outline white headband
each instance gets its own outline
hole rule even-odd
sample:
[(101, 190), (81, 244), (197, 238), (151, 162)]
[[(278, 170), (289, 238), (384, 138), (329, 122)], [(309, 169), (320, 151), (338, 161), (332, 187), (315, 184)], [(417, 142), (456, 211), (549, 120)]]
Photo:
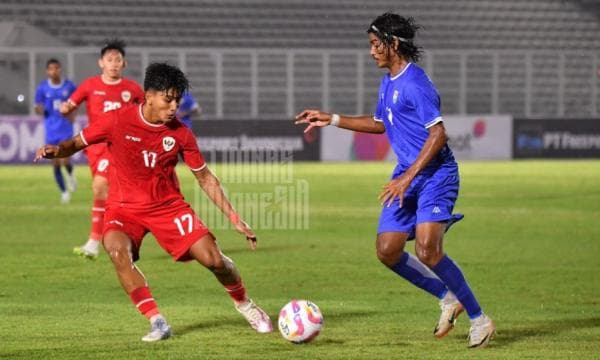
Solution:
[(382, 35), (386, 37), (391, 37), (403, 42), (408, 42), (409, 40), (395, 35), (391, 35), (387, 33), (380, 31), (375, 25), (371, 25), (371, 29), (375, 31), (377, 33)]

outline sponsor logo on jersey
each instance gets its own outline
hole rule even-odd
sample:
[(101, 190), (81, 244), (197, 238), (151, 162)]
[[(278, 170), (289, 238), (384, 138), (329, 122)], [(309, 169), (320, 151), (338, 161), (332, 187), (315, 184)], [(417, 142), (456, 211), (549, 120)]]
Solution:
[(129, 135), (127, 135), (126, 134), (125, 139), (136, 142), (141, 142), (141, 138)]
[(398, 96), (398, 90), (395, 90), (393, 94), (393, 103), (395, 104), (397, 102)]
[(175, 139), (169, 136), (168, 136), (164, 138), (163, 139), (162, 143), (165, 151), (169, 151), (172, 150), (175, 145)]
[(103, 96), (107, 94), (103, 91), (98, 90), (94, 90), (93, 93), (93, 95), (103, 95)]
[(125, 90), (121, 92), (121, 97), (124, 102), (128, 102), (131, 98), (131, 93), (129, 91)]

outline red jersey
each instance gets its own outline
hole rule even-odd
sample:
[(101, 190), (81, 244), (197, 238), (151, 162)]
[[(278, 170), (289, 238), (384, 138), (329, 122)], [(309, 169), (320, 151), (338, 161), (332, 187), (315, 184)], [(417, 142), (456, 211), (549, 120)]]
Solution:
[(129, 104), (141, 104), (144, 100), (144, 93), (141, 87), (135, 82), (126, 78), (122, 78), (114, 83), (106, 83), (100, 74), (86, 79), (81, 84), (70, 97), (68, 101), (79, 107), (83, 101), (87, 101), (88, 124), (92, 124), (98, 117), (107, 112), (123, 107)]
[(198, 147), (195, 137), (191, 131), (176, 119), (166, 124), (152, 124), (143, 118), (142, 105), (127, 107), (107, 113), (101, 121), (97, 121), (81, 131), (80, 135), (86, 145), (106, 142), (112, 158), (109, 174), (110, 187), (107, 202), (107, 208), (120, 206), (135, 209), (145, 209), (165, 205), (175, 200), (183, 200), (175, 170), (180, 155), (192, 171), (199, 171), (207, 165)]

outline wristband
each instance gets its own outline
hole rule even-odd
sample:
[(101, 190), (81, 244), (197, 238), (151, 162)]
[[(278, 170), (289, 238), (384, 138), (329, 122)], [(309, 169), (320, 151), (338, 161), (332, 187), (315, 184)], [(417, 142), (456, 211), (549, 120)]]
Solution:
[(338, 114), (332, 114), (331, 118), (330, 125), (338, 127), (340, 120), (340, 115)]

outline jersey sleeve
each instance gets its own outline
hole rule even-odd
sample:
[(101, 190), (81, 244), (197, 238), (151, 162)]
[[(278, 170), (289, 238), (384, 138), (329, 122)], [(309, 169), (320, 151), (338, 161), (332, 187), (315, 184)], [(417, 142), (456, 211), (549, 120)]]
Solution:
[(405, 91), (405, 96), (409, 97), (407, 100), (414, 108), (423, 126), (427, 129), (436, 124), (443, 121), (440, 110), (440, 98), (435, 88), (425, 88), (421, 86), (415, 86)]
[(44, 93), (42, 84), (41, 84), (37, 87), (35, 95), (35, 104), (38, 105), (43, 105), (44, 103)]
[(68, 96), (70, 96), (74, 93), (77, 88), (77, 87), (74, 82), (70, 81), (68, 81)]
[(69, 98), (69, 102), (70, 102), (76, 106), (78, 106), (84, 101), (88, 98), (90, 85), (89, 87), (89, 81), (86, 80), (77, 88), (75, 90), (71, 95)]
[(112, 135), (112, 131), (117, 125), (117, 118), (116, 112), (112, 111), (100, 115), (100, 118), (84, 129), (79, 133), (85, 145), (90, 145), (99, 143), (110, 142)]
[(380, 88), (378, 94), (378, 99), (375, 111), (373, 118), (376, 121), (381, 122), (385, 119), (385, 115), (384, 98), (385, 95), (383, 91), (384, 83), (385, 79), (382, 79), (380, 86)]
[(195, 137), (191, 131), (187, 128), (183, 128), (186, 133), (185, 138), (181, 151), (181, 155), (184, 161), (191, 171), (199, 171), (205, 168), (207, 165), (203, 156), (199, 148)]

